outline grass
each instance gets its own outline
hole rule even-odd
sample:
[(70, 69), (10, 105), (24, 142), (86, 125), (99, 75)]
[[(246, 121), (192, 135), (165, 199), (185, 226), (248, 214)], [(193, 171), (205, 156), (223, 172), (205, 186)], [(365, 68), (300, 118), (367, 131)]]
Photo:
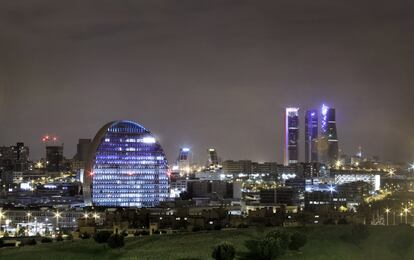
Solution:
[[(272, 228), (262, 229), (250, 228), (249, 229), (227, 230), (194, 233), (128, 238), (125, 247), (121, 249), (110, 249), (94, 242), (93, 239), (61, 242), (16, 248), (0, 248), (0, 259), (6, 259), (10, 260), (17, 259), (52, 259), (57, 260), (74, 259), (78, 260), (83, 259), (142, 259), (146, 260), (171, 259), (211, 259), (212, 246), (222, 241), (229, 241), (235, 245), (237, 252), (245, 251), (244, 241), (258, 237), (267, 232)], [(301, 252), (290, 252), (281, 259), (318, 259), (322, 260), (343, 259), (373, 259), (377, 260), (384, 259), (414, 259), (414, 250), (413, 246), (408, 250), (397, 255), (389, 250), (389, 246), (394, 236), (401, 227), (370, 227), (370, 237), (358, 245), (345, 242), (339, 237), (350, 230), (350, 226), (323, 226), (321, 227), (307, 227), (301, 230), (308, 235), (308, 242)], [(288, 231), (293, 231), (297, 228), (287, 228)]]

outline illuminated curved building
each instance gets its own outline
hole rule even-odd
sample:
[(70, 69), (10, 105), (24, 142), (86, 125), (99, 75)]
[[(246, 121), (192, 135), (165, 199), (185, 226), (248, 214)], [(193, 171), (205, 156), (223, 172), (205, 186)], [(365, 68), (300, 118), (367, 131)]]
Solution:
[(83, 178), (83, 190), (85, 205), (89, 206), (126, 207), (152, 207), (167, 199), (168, 195), (168, 166), (165, 154), (161, 146), (150, 132), (139, 124), (129, 121), (115, 121), (107, 124), (99, 130), (92, 142), (85, 168), (85, 172)]

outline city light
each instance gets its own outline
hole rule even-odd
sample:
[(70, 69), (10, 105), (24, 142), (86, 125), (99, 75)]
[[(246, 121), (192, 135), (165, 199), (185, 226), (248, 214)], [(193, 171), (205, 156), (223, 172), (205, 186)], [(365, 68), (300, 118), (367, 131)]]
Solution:
[(156, 139), (153, 137), (145, 137), (142, 139), (143, 143), (152, 144), (152, 143), (156, 143)]

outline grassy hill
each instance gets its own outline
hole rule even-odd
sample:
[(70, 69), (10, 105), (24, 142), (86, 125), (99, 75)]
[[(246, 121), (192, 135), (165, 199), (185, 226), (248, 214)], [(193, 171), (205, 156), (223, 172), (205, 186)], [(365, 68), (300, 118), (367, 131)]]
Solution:
[[(125, 247), (121, 249), (110, 249), (94, 242), (93, 239), (83, 240), (58, 242), (49, 244), (39, 244), (35, 246), (27, 246), (19, 248), (0, 248), (0, 259), (34, 259), (54, 259), (58, 260), (71, 259), (150, 259), (210, 259), (211, 252), (214, 245), (222, 241), (228, 241), (234, 244), (238, 253), (246, 250), (243, 243), (247, 240), (262, 236), (271, 229), (250, 228), (248, 229), (228, 230), (169, 235), (157, 235), (153, 236), (128, 238)], [(392, 252), (389, 248), (391, 243), (402, 227), (370, 227), (370, 237), (357, 246), (351, 243), (344, 242), (341, 236), (350, 230), (350, 226), (323, 226), (321, 227), (308, 227), (300, 229), (308, 235), (308, 242), (301, 252), (290, 252), (281, 259), (365, 259), (414, 259), (414, 247), (412, 246), (407, 250), (403, 250), (399, 253)], [(288, 231), (294, 231), (300, 228), (287, 228)]]

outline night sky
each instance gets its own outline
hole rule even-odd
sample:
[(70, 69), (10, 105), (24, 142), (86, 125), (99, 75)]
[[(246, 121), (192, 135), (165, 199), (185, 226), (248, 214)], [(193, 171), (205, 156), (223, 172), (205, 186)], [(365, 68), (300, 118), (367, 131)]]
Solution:
[[(194, 150), (196, 160), (205, 161), (207, 147), (216, 147), (222, 159), (249, 159), (261, 161), (282, 161), (283, 125), (283, 107), (288, 106), (299, 106), (303, 115), (305, 110), (325, 103), (337, 109), (337, 124), (340, 147), (344, 153), (354, 154), (360, 144), (368, 155), (379, 155), (383, 160), (414, 160), (414, 1), (309, 0), (259, 1), (189, 0), (109, 1), (1, 0), (0, 6), (0, 145), (11, 145), (21, 140), (30, 146), (32, 159), (38, 159), (45, 154), (40, 139), (44, 133), (55, 133), (65, 145), (65, 155), (70, 158), (75, 154), (77, 138), (92, 138), (101, 126), (112, 120), (129, 119), (138, 122), (155, 134), (166, 151), (169, 161), (175, 160), (180, 146), (189, 146)], [(302, 131), (301, 136), (301, 159), (304, 152)]]

